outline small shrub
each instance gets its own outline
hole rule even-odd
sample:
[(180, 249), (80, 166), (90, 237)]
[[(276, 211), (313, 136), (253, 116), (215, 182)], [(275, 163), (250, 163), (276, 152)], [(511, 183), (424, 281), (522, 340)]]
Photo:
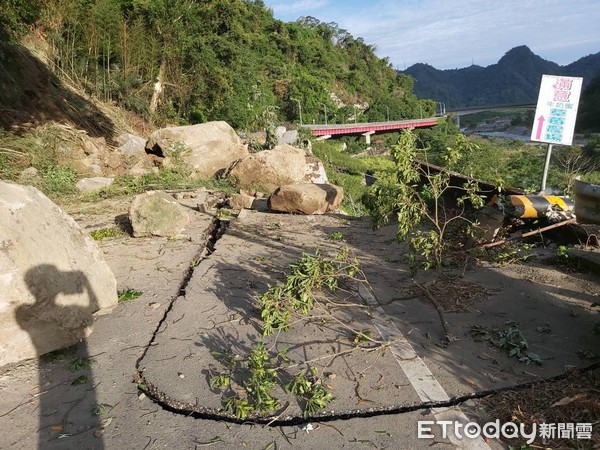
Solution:
[(48, 195), (54, 197), (74, 193), (75, 191), (75, 183), (77, 179), (77, 176), (74, 170), (65, 166), (60, 165), (50, 167), (43, 172), (42, 173), (42, 190)]
[[(263, 342), (259, 342), (245, 358), (239, 359), (228, 351), (224, 352), (211, 352), (211, 354), (226, 370), (212, 375), (209, 380), (210, 389), (222, 389), (228, 392), (241, 390), (236, 388), (241, 385), (246, 392), (247, 396), (231, 395), (222, 397), (222, 406), (224, 411), (243, 421), (252, 412), (270, 413), (280, 408), (280, 401), (271, 394), (278, 385), (296, 397), (305, 417), (315, 414), (335, 399), (327, 386), (322, 383), (315, 367), (310, 367), (294, 376), (290, 382), (284, 386), (279, 374), (282, 369), (285, 373), (285, 368), (276, 366), (277, 362), (290, 362), (287, 347), (275, 354), (270, 354)], [(300, 259), (291, 264), (290, 273), (285, 283), (280, 283), (270, 288), (258, 298), (260, 304), (263, 323), (263, 335), (272, 334), (275, 330), (284, 331), (290, 328), (290, 319), (292, 312), (298, 311), (307, 317), (317, 302), (313, 295), (315, 290), (326, 288), (334, 292), (338, 287), (339, 279), (343, 276), (358, 280), (355, 276), (362, 273), (356, 258), (350, 257), (349, 250), (345, 248), (332, 258), (327, 258), (320, 255), (318, 251), (313, 255), (303, 254)], [(370, 331), (357, 332), (356, 348), (361, 347), (362, 339), (369, 340)], [(243, 370), (243, 378), (238, 377)], [(246, 377), (250, 370), (250, 378)]]
[(267, 336), (278, 330), (284, 331), (288, 329), (292, 311), (299, 311), (306, 316), (311, 312), (315, 304), (314, 291), (326, 288), (332, 291), (337, 290), (339, 281), (343, 276), (354, 277), (360, 270), (358, 259), (350, 257), (347, 247), (333, 258), (325, 258), (317, 251), (314, 256), (304, 253), (301, 258), (290, 266), (290, 273), (284, 283), (279, 283), (271, 287), (259, 297), (263, 327), (263, 335)]
[(329, 235), (329, 239), (336, 241), (343, 241), (344, 239), (344, 234), (341, 232), (337, 231), (335, 232), (334, 232)]
[(90, 231), (90, 235), (94, 240), (99, 241), (109, 238), (121, 237), (126, 235), (126, 233), (120, 229), (116, 227), (110, 228), (103, 228), (96, 230)]
[[(392, 147), (395, 166), (394, 173), (382, 175), (370, 189), (366, 201), (372, 216), (374, 228), (378, 228), (387, 223), (392, 215), (396, 216), (398, 222), (397, 231), (397, 241), (402, 242), (407, 241), (412, 252), (407, 256), (413, 270), (422, 267), (426, 270), (434, 267), (439, 275), (451, 239), (458, 227), (472, 228), (473, 223), (465, 213), (465, 203), (469, 202), (472, 208), (478, 209), (484, 206), (483, 198), (476, 193), (480, 190), (476, 182), (467, 182), (463, 184), (463, 196), (457, 199), (457, 203), (463, 210), (450, 214), (446, 210), (444, 202), (444, 193), (452, 187), (449, 173), (443, 172), (433, 174), (423, 168), (417, 158), (420, 151), (417, 146), (417, 136), (408, 129), (402, 135), (397, 145)], [(452, 147), (448, 147), (441, 157), (447, 167), (453, 169), (479, 147), (458, 134)], [(422, 179), (426, 180), (423, 187), (419, 187)]]
[(129, 290), (122, 291), (118, 293), (118, 301), (119, 303), (134, 300), (140, 297), (143, 293), (144, 292), (133, 289), (127, 289)]

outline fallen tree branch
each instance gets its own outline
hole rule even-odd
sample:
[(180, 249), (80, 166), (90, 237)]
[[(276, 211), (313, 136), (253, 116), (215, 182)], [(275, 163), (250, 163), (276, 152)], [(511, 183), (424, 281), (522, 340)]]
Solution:
[(389, 341), (387, 343), (369, 347), (356, 346), (346, 350), (331, 354), (325, 354), (310, 360), (304, 361), (283, 367), (276, 368), (276, 370), (285, 370), (306, 365), (326, 359), (334, 359), (341, 356), (361, 350), (369, 353), (386, 348), (392, 345), (396, 341)]
[(491, 243), (485, 244), (477, 247), (483, 249), (487, 249), (495, 247), (503, 244), (509, 242), (527, 237), (567, 225), (576, 223), (576, 218), (572, 218), (565, 221), (554, 224), (528, 232), (524, 233), (521, 235)]
[(440, 318), (441, 323), (444, 330), (446, 340), (449, 342), (455, 341), (456, 339), (449, 331), (447, 322), (446, 322), (442, 307), (439, 303), (433, 296), (429, 290), (426, 286), (419, 283), (413, 279), (413, 283), (423, 291), (423, 292), (437, 311)]

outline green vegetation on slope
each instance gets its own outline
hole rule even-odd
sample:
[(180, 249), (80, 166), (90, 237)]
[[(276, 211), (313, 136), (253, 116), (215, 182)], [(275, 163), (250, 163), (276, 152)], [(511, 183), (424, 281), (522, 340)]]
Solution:
[(530, 103), (536, 103), (542, 74), (577, 76), (584, 78), (584, 87), (600, 70), (600, 53), (589, 55), (566, 66), (562, 66), (537, 56), (527, 46), (519, 46), (510, 50), (495, 64), (485, 67), (474, 65), (460, 69), (438, 70), (426, 64), (415, 64), (403, 72), (412, 76), (416, 80), (415, 91), (420, 97), (432, 98), (445, 103), (448, 110), (468, 106), (499, 105)]
[[(533, 193), (539, 191), (546, 152), (546, 145), (531, 145), (518, 140), (469, 136), (471, 145), (467, 146), (464, 154), (453, 170), (483, 180), (493, 182), (500, 186), (520, 188)], [(573, 146), (554, 146), (548, 177), (548, 186), (554, 188), (560, 193), (572, 194), (573, 177), (580, 174), (583, 180), (594, 183), (600, 182), (600, 142), (592, 139), (585, 147)], [(462, 135), (453, 124), (443, 124), (432, 128), (418, 131), (419, 140), (418, 144), (421, 149), (420, 159), (426, 158), (431, 163), (445, 167), (446, 163), (443, 156), (447, 148), (456, 145), (456, 139), (462, 139)]]
[[(464, 174), (505, 187), (521, 188), (530, 193), (538, 193), (541, 180), (546, 148), (542, 145), (530, 145), (517, 140), (505, 139), (491, 139), (475, 136), (465, 137), (452, 122), (445, 122), (430, 129), (415, 129), (417, 159), (447, 168), (448, 149), (460, 148), (460, 158), (453, 164), (452, 169)], [(344, 143), (340, 140), (328, 140), (314, 143), (313, 152), (324, 163), (330, 182), (343, 187), (345, 192), (344, 210), (353, 215), (360, 216), (369, 215), (368, 202), (369, 187), (365, 185), (365, 174), (373, 175), (377, 178), (386, 178), (395, 171), (394, 160), (389, 156), (352, 157), (350, 145), (346, 151), (342, 151)], [(578, 146), (555, 146), (548, 177), (548, 186), (560, 194), (572, 195), (574, 177), (578, 175), (585, 181), (593, 183), (600, 183), (600, 139), (591, 139), (587, 145), (582, 148)], [(386, 142), (386, 149), (398, 142), (398, 134), (377, 136)]]
[[(387, 59), (380, 59), (374, 53), (375, 48), (332, 23), (322, 23), (311, 17), (290, 24), (273, 19), (271, 10), (260, 0), (99, 0), (92, 2), (81, 0), (47, 0), (40, 9), (27, 2), (15, 3), (10, 10), (10, 17), (0, 24), (5, 31), (13, 33), (39, 17), (35, 25), (46, 38), (48, 57), (57, 73), (96, 98), (111, 101), (151, 119), (158, 125), (169, 123), (196, 123), (213, 120), (225, 120), (237, 129), (260, 129), (273, 120), (299, 122), (301, 107), (304, 123), (324, 122), (326, 110), (329, 123), (352, 120), (356, 112), (361, 120), (384, 120), (388, 115), (394, 119), (418, 117), (422, 110), (424, 115), (434, 115), (434, 102), (416, 98), (412, 91), (412, 79), (395, 71)], [(162, 92), (153, 98), (156, 80), (161, 80)]]
[(350, 214), (356, 216), (364, 216), (368, 214), (367, 210), (363, 202), (364, 197), (367, 193), (369, 188), (365, 185), (365, 174), (376, 174), (382, 172), (390, 172), (394, 170), (394, 164), (390, 157), (382, 156), (353, 157), (348, 153), (342, 151), (342, 143), (335, 140), (328, 140), (315, 143), (313, 147), (314, 155), (323, 161), (330, 183), (344, 187), (344, 196), (343, 209)]
[(591, 132), (600, 132), (600, 73), (598, 73), (589, 83), (582, 94), (576, 125), (578, 131)]

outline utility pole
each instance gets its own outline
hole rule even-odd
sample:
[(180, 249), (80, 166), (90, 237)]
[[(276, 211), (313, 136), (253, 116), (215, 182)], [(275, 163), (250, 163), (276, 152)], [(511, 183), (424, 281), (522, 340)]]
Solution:
[(386, 108), (387, 112), (387, 120), (389, 123), (390, 119), (390, 114), (389, 107), (386, 105), (383, 106)]
[(290, 100), (297, 102), (299, 110), (299, 116), (300, 124), (301, 128), (303, 126), (302, 115), (302, 111), (300, 101), (294, 98), (291, 98), (290, 96)]
[(321, 104), (324, 108), (325, 116), (325, 125), (329, 124), (328, 123), (327, 112), (327, 108), (325, 104), (321, 103)]

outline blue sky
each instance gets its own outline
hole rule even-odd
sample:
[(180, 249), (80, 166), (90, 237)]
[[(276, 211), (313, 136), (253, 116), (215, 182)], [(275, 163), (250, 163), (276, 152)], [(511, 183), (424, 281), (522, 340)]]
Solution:
[(402, 69), (418, 62), (427, 63), (439, 69), (459, 68), (475, 64), (485, 66), (496, 63), (509, 49), (519, 45), (527, 45), (535, 54), (564, 66), (588, 54), (600, 52), (600, 0), (356, 0), (265, 0), (265, 4), (272, 9), (276, 18), (285, 21), (293, 21), (302, 16), (312, 16), (324, 22), (335, 22), (354, 36), (364, 38), (365, 42), (376, 46), (378, 56), (389, 58), (394, 67)]

